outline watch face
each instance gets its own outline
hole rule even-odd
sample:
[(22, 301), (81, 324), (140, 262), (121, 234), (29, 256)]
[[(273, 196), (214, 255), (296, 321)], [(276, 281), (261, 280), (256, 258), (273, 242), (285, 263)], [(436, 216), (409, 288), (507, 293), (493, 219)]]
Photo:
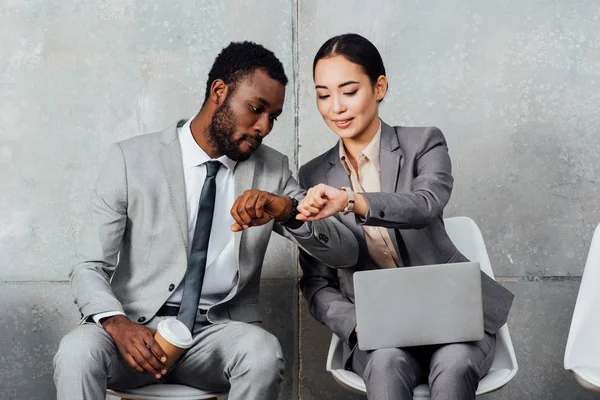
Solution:
[(295, 220), (297, 215), (300, 213), (297, 208), (299, 204), (298, 200), (296, 198), (289, 196), (292, 202), (292, 205), (291, 210), (289, 215), (284, 221), (280, 221), (279, 223), (285, 225), (289, 223), (290, 222)]
[(299, 204), (298, 200), (292, 197), (292, 208), (291, 213), (294, 218), (295, 218), (295, 216), (299, 214), (299, 212), (297, 208)]

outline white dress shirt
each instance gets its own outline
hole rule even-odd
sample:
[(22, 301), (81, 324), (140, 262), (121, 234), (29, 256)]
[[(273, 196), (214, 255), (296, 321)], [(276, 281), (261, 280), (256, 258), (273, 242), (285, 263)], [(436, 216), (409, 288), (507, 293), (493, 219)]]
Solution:
[[(206, 309), (224, 299), (236, 284), (238, 271), (235, 247), (234, 233), (230, 228), (235, 221), (229, 212), (234, 202), (234, 170), (237, 163), (225, 156), (215, 159), (222, 163), (216, 177), (216, 190), (215, 205), (206, 261), (206, 270), (199, 304), (199, 308)], [(212, 160), (195, 141), (191, 132), (190, 126), (192, 117), (178, 132), (181, 148), (185, 185), (188, 222), (188, 236), (191, 249), (199, 206), (201, 191), (205, 181), (207, 172), (205, 163)], [(179, 306), (183, 293), (183, 281), (167, 301), (167, 304)]]

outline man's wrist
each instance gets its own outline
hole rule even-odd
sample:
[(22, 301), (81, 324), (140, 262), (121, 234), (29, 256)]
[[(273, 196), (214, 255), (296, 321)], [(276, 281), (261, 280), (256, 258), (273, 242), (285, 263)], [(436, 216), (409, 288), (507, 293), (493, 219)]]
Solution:
[(279, 196), (285, 203), (286, 204), (282, 212), (276, 219), (277, 222), (283, 223), (283, 221), (287, 220), (289, 217), (292, 211), (293, 203), (292, 198), (288, 196)]
[(106, 330), (110, 329), (110, 328), (114, 323), (118, 323), (119, 321), (120, 320), (124, 318), (126, 319), (128, 318), (121, 314), (117, 314), (119, 315), (115, 315), (100, 319), (100, 323), (103, 327)]
[(297, 220), (296, 217), (299, 213), (297, 209), (299, 203), (294, 197), (285, 196), (288, 203), (287, 204), (283, 214), (284, 217), (280, 219), (278, 218), (277, 220), (280, 224), (294, 229), (299, 227), (302, 225), (302, 221)]

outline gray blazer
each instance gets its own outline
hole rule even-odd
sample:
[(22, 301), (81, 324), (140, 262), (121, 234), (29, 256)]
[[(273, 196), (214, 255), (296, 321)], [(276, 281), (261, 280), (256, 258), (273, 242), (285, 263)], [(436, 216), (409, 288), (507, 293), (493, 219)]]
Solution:
[[(447, 234), (443, 220), (443, 209), (449, 200), (453, 184), (451, 164), (445, 139), (439, 128), (392, 127), (382, 122), (380, 159), (381, 177), (381, 193), (363, 193), (370, 206), (364, 222), (353, 214), (344, 215), (340, 213), (335, 216), (353, 232), (358, 242), (360, 251), (358, 263), (352, 267), (336, 270), (317, 260), (307, 253), (301, 251), (300, 262), (303, 273), (300, 283), (303, 294), (308, 302), (311, 314), (346, 342), (346, 358), (355, 349), (350, 349), (349, 340), (356, 325), (354, 302), (353, 273), (365, 269), (374, 264), (369, 256), (362, 225), (388, 227), (395, 249), (406, 267), (468, 261), (456, 248)], [(351, 187), (350, 178), (340, 162), (338, 145), (301, 167), (299, 178), (302, 187), (308, 188), (322, 182), (335, 187)], [(485, 331), (493, 334), (505, 323), (514, 297), (512, 293), (482, 272), (482, 284)]]
[[(183, 279), (187, 268), (188, 240), (187, 214), (182, 159), (176, 126), (174, 125), (162, 132), (135, 137), (113, 145), (95, 186), (89, 209), (89, 217), (83, 226), (76, 262), (69, 275), (75, 300), (84, 322), (93, 314), (111, 311), (123, 311), (133, 322), (144, 323), (149, 321), (170, 296)], [(224, 300), (209, 309), (207, 318), (214, 322), (233, 320), (248, 322), (260, 321), (259, 303), (259, 287), (262, 264), (272, 231), (292, 239), (309, 254), (329, 264), (339, 267), (353, 266), (358, 258), (358, 246), (354, 235), (334, 218), (317, 223), (313, 223), (313, 235), (308, 238), (298, 238), (273, 221), (263, 226), (251, 228), (235, 235), (238, 263), (238, 279), (235, 287)], [(278, 194), (303, 198), (304, 192), (292, 176), (286, 156), (263, 144), (247, 161), (237, 163), (234, 175), (235, 197), (250, 189), (259, 189)]]

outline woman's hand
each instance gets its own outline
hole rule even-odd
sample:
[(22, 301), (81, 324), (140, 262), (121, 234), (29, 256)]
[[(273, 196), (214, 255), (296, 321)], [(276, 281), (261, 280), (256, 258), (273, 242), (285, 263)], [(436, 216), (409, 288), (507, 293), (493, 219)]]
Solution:
[(324, 219), (339, 212), (344, 210), (348, 201), (348, 195), (345, 190), (338, 189), (324, 184), (320, 184), (309, 189), (306, 196), (298, 206), (299, 213), (296, 218), (302, 221), (316, 221)]

